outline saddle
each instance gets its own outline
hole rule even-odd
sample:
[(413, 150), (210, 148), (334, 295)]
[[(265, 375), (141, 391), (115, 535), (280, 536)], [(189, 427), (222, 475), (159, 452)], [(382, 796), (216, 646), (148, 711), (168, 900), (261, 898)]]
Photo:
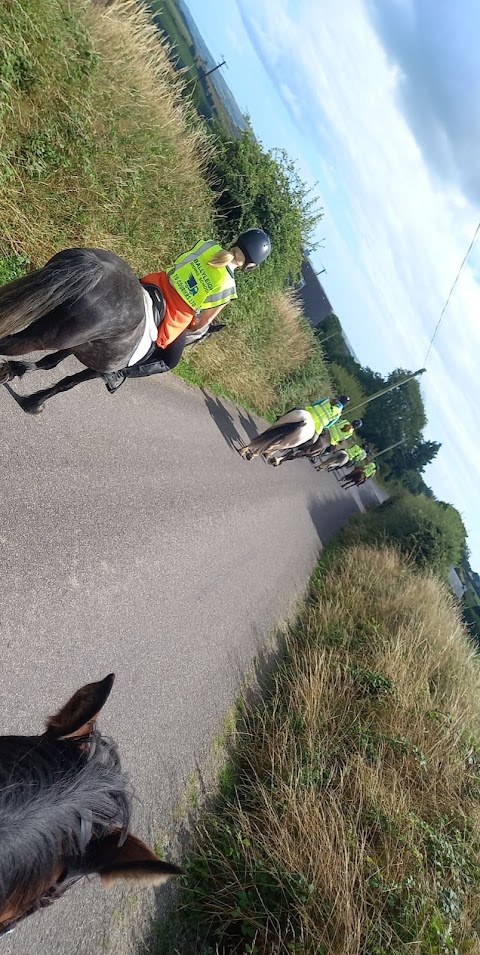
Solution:
[[(166, 307), (165, 299), (160, 289), (156, 286), (142, 283), (142, 286), (149, 294), (153, 304), (153, 317), (157, 330), (165, 317)], [(117, 371), (109, 373), (104, 373), (102, 377), (109, 392), (113, 395), (124, 382), (129, 373), (129, 369), (122, 369)], [(142, 359), (143, 365), (140, 367), (144, 368), (146, 364), (148, 356), (154, 348), (153, 344), (150, 352)], [(161, 362), (164, 366), (164, 371), (166, 368), (165, 363)], [(154, 373), (152, 367), (151, 372)]]
[(150, 284), (142, 284), (142, 287), (147, 291), (151, 298), (153, 303), (153, 315), (155, 324), (158, 329), (165, 316), (166, 308), (166, 301), (161, 291), (157, 286)]

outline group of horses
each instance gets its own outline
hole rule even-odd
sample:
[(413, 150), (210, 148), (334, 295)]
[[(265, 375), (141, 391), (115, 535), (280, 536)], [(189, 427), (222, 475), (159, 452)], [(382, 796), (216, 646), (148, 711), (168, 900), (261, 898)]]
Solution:
[[(317, 470), (337, 470), (349, 466), (349, 456), (346, 450), (335, 445), (331, 446), (331, 435), (328, 427), (324, 427), (320, 434), (312, 437), (313, 425), (307, 409), (296, 408), (283, 415), (263, 432), (239, 450), (240, 455), (250, 461), (260, 456), (268, 463), (276, 467), (290, 461), (306, 459), (315, 464)], [(367, 479), (364, 466), (353, 461), (350, 466), (354, 469), (342, 478), (342, 487), (346, 489), (363, 484)], [(352, 422), (352, 426), (360, 426), (362, 421)]]

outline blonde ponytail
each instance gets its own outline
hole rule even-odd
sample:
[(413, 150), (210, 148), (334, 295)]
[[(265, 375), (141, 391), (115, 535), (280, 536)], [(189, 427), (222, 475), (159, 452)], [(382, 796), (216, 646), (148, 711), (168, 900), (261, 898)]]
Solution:
[(235, 262), (236, 257), (234, 251), (229, 251), (221, 250), (209, 261), (209, 265), (215, 268), (219, 268), (228, 266)]

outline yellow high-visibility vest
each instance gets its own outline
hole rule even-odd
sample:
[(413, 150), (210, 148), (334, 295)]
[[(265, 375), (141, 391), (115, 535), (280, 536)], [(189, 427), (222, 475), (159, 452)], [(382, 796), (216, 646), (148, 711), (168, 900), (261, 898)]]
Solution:
[(312, 417), (314, 422), (316, 434), (320, 434), (324, 428), (339, 420), (343, 408), (332, 405), (329, 399), (322, 400), (304, 408)]
[(209, 264), (212, 258), (222, 250), (220, 245), (212, 241), (199, 241), (191, 251), (181, 255), (176, 259), (173, 267), (167, 273), (170, 283), (180, 296), (192, 309), (196, 313), (225, 304), (237, 298), (236, 288), (233, 270), (226, 266), (218, 268), (214, 267)]
[[(335, 445), (349, 438), (353, 435), (354, 431), (353, 427), (347, 419), (343, 419), (337, 423), (332, 424), (328, 426), (331, 436), (331, 444)], [(345, 430), (341, 429), (348, 425), (349, 427)]]
[(365, 450), (359, 445), (355, 445), (350, 448), (346, 449), (348, 455), (349, 461), (356, 461), (360, 462), (364, 460), (367, 456)]

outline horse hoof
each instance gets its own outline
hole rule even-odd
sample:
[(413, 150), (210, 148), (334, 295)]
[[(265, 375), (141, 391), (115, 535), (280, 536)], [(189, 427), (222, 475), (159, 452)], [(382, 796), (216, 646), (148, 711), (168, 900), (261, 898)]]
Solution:
[(252, 452), (247, 448), (240, 448), (238, 452), (241, 457), (245, 460), (250, 461), (252, 458)]
[(8, 362), (5, 362), (0, 365), (0, 384), (6, 384), (11, 381), (12, 381), (15, 376)]
[(11, 378), (17, 377), (21, 378), (27, 373), (35, 370), (37, 365), (33, 362), (26, 362), (18, 361), (14, 360), (9, 362), (9, 366), (11, 374)]
[(26, 398), (20, 401), (20, 405), (25, 412), (31, 415), (40, 415), (44, 410), (45, 406), (43, 403), (39, 403), (28, 398)]

